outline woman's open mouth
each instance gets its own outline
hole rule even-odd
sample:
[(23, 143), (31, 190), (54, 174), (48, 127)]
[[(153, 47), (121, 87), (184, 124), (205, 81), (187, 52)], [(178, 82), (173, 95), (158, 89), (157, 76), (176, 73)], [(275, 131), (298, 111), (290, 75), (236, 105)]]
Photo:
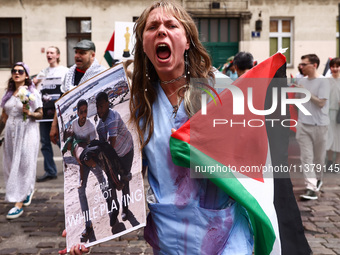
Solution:
[(157, 57), (163, 60), (168, 59), (171, 55), (171, 51), (169, 47), (167, 46), (169, 45), (163, 44), (159, 44), (157, 47), (156, 51)]

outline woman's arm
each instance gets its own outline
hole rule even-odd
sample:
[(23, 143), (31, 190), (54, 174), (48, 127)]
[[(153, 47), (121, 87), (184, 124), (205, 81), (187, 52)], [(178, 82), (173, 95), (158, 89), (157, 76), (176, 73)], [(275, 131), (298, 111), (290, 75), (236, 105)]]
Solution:
[(4, 109), (3, 109), (0, 119), (0, 135), (5, 127), (8, 117), (8, 116)]
[(34, 112), (32, 112), (28, 109), (27, 108), (25, 104), (23, 106), (23, 113), (26, 113), (28, 117), (30, 117), (36, 120), (39, 120), (43, 118), (43, 111), (41, 107), (36, 109)]

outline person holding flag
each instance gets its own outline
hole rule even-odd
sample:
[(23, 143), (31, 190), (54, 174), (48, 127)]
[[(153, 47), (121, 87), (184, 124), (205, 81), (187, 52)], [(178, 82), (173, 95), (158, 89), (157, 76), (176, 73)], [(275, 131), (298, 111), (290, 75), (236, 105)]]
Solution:
[(177, 166), (172, 162), (169, 145), (169, 140), (172, 128), (178, 129), (192, 116), (200, 109), (200, 100), (201, 92), (191, 85), (191, 78), (203, 78), (212, 83), (214, 82), (214, 77), (209, 56), (198, 38), (198, 32), (194, 22), (185, 10), (180, 5), (166, 1), (161, 1), (155, 3), (146, 9), (137, 21), (135, 27), (136, 41), (130, 105), (132, 121), (136, 123), (138, 131), (142, 140), (142, 146), (147, 166), (150, 186), (147, 197), (150, 212), (144, 234), (145, 239), (153, 248), (155, 254), (252, 254), (253, 248), (253, 236), (247, 213), (245, 209), (208, 179), (195, 179), (190, 177), (190, 169), (183, 167)]
[[(147, 196), (150, 212), (144, 232), (145, 239), (153, 248), (155, 254), (169, 255), (174, 254), (240, 254), (245, 255), (253, 253), (253, 235), (246, 210), (210, 181), (206, 179), (195, 179), (190, 177), (190, 168), (176, 166), (171, 159), (169, 144), (172, 128), (178, 129), (192, 116), (199, 110), (201, 90), (196, 91), (190, 84), (191, 78), (205, 78), (213, 83), (214, 77), (210, 58), (198, 38), (198, 32), (194, 22), (188, 13), (179, 4), (168, 1), (159, 1), (146, 8), (137, 21), (134, 30), (136, 37), (134, 65), (132, 80), (130, 108), (132, 121), (137, 124), (137, 129), (140, 136), (144, 155), (148, 170), (148, 178), (150, 185)], [(83, 246), (78, 245), (71, 248), (71, 254), (80, 254), (89, 250)]]
[[(209, 149), (214, 147), (227, 149), (219, 151), (222, 158), (240, 164), (251, 167), (253, 162), (258, 163), (270, 161), (270, 153), (265, 126), (259, 129), (249, 128), (242, 130), (238, 127), (232, 129), (231, 135), (225, 132), (212, 132), (212, 128), (206, 129), (208, 123), (201, 119), (201, 91), (207, 88), (216, 93), (212, 86), (216, 80), (209, 56), (199, 40), (198, 32), (194, 22), (188, 13), (178, 4), (168, 1), (159, 1), (146, 8), (137, 21), (134, 30), (136, 37), (134, 67), (132, 79), (130, 108), (131, 112), (131, 121), (135, 123), (140, 136), (144, 159), (144, 170), (148, 170), (149, 189), (147, 193), (147, 199), (150, 211), (144, 233), (145, 240), (152, 246), (155, 254), (253, 254), (253, 247), (256, 255), (281, 254), (280, 238), (273, 200), (273, 179), (262, 177), (262, 172), (256, 177), (243, 175), (239, 180), (229, 173), (223, 178), (191, 178), (190, 166), (193, 160), (206, 165), (211, 162), (220, 163), (209, 159), (203, 154), (194, 155), (190, 160), (190, 153), (195, 151), (194, 145), (199, 145), (202, 150), (209, 141)], [(265, 99), (268, 85), (276, 72), (285, 70), (285, 58), (281, 53), (251, 69), (245, 76), (250, 78), (251, 74), (261, 78), (270, 78), (261, 83), (251, 85), (259, 88), (253, 91), (256, 103)], [(82, 246), (78, 245), (71, 248), (71, 254), (81, 254), (90, 250)], [(223, 112), (233, 109), (229, 106), (233, 100), (227, 98)], [(240, 79), (238, 83), (243, 93), (249, 86)], [(221, 98), (231, 94), (228, 89), (221, 92)], [(191, 148), (187, 150), (181, 146), (185, 141)], [(210, 140), (212, 136), (219, 144), (213, 145)], [(197, 87), (196, 78), (203, 83)], [(220, 112), (221, 108), (215, 106), (215, 111)], [(191, 136), (193, 128), (198, 132)], [(211, 119), (211, 114), (205, 115)]]

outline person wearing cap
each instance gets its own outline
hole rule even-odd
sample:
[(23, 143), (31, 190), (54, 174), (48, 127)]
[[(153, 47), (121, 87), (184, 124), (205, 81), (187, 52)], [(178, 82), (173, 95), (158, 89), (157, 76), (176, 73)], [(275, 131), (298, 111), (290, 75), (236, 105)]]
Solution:
[(34, 84), (38, 87), (42, 96), (43, 106), (43, 119), (40, 123), (39, 121), (40, 133), (41, 151), (44, 157), (44, 168), (45, 172), (44, 175), (37, 177), (37, 182), (41, 182), (58, 178), (57, 177), (57, 168), (53, 158), (53, 151), (51, 143), (49, 133), (50, 135), (51, 126), (54, 116), (55, 112), (55, 108), (54, 104), (56, 100), (60, 97), (61, 93), (60, 87), (64, 80), (65, 76), (68, 71), (67, 67), (60, 65), (60, 51), (58, 47), (54, 46), (47, 47), (46, 56), (49, 66), (41, 70), (38, 74), (33, 80)]
[(71, 67), (69, 71), (66, 75), (64, 82), (61, 88), (62, 92), (64, 93), (70, 90), (101, 72), (105, 70), (105, 67), (101, 66), (98, 62), (95, 57), (95, 46), (93, 42), (88, 40), (83, 40), (79, 42), (74, 46), (75, 52), (75, 64)]
[(4, 138), (3, 159), (3, 167), (6, 190), (5, 200), (15, 204), (14, 208), (10, 209), (6, 217), (8, 219), (14, 219), (19, 217), (23, 212), (23, 206), (30, 205), (34, 191), (38, 153), (39, 149), (39, 127), (36, 120), (41, 119), (43, 115), (41, 98), (39, 93), (29, 77), (29, 68), (24, 62), (17, 62), (13, 67), (11, 71), (11, 78), (9, 79), (6, 92), (1, 101), (1, 106), (3, 109), (0, 119), (0, 134), (5, 130)]
[[(72, 89), (96, 75), (105, 70), (105, 67), (101, 66), (98, 62), (95, 57), (95, 45), (92, 41), (88, 40), (82, 40), (76, 44), (74, 48), (75, 50), (75, 65), (71, 66), (65, 77), (65, 79), (61, 87), (61, 92), (64, 93)], [(53, 122), (51, 127), (50, 136), (51, 141), (56, 145), (59, 140), (59, 133), (57, 121), (57, 115), (55, 114)]]

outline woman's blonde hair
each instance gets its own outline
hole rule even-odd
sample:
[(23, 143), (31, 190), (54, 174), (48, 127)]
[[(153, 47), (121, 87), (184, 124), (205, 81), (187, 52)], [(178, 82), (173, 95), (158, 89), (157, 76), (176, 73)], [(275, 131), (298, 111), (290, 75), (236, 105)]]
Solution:
[[(172, 14), (184, 27), (190, 46), (189, 50), (187, 50), (187, 70), (191, 74), (186, 76), (189, 84), (191, 78), (203, 78), (214, 77), (211, 67), (211, 61), (209, 56), (205, 49), (199, 40), (199, 33), (193, 20), (183, 7), (174, 2), (166, 1), (159, 1), (154, 3), (146, 9), (144, 11), (136, 22), (134, 28), (134, 32), (136, 36), (136, 42), (134, 50), (134, 67), (132, 79), (131, 98), (130, 102), (131, 120), (136, 124), (138, 132), (142, 142), (142, 148), (149, 142), (153, 132), (154, 123), (152, 113), (152, 105), (155, 101), (157, 96), (156, 89), (159, 79), (155, 69), (143, 50), (143, 34), (148, 17), (151, 11), (157, 8), (161, 8), (166, 13)], [(200, 90), (193, 87), (189, 86), (184, 95), (183, 99), (186, 112), (189, 118), (200, 109)], [(147, 132), (146, 140), (144, 137)]]

